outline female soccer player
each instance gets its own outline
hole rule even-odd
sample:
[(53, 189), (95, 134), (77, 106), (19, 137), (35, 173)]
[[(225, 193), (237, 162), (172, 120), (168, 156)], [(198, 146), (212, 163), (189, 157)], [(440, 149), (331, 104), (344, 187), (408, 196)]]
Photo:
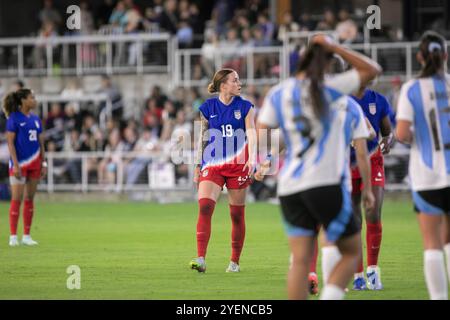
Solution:
[(34, 209), (34, 205), (33, 201), (39, 179), (45, 176), (47, 165), (45, 161), (43, 136), (41, 135), (42, 131), (42, 125), (39, 117), (31, 111), (38, 106), (33, 93), (30, 89), (25, 88), (8, 94), (4, 100), (3, 107), (7, 120), (7, 141), (10, 154), (9, 168), (9, 172), (12, 194), (12, 198), (10, 208), (10, 235), (9, 246), (15, 246), (19, 245), (17, 237), (17, 226), (22, 198), (24, 198), (23, 216), (24, 230), (21, 243), (25, 245), (37, 245), (38, 243), (31, 238), (30, 233)]
[[(375, 204), (373, 208), (365, 211), (366, 228), (367, 265), (367, 287), (364, 274), (362, 254), (360, 255), (360, 259), (357, 271), (354, 276), (353, 290), (365, 290), (368, 287), (371, 290), (382, 290), (382, 286), (378, 264), (378, 257), (381, 245), (382, 234), (381, 211), (384, 194), (384, 186), (385, 180), (383, 155), (388, 154), (394, 141), (390, 123), (391, 108), (386, 98), (382, 95), (372, 90), (362, 87), (355, 96), (352, 96), (361, 107), (366, 118), (370, 122), (371, 126), (376, 132), (376, 136), (367, 142), (367, 147), (370, 155), (371, 171), (371, 180), (372, 188), (375, 199)], [(358, 224), (361, 228), (362, 223), (361, 204), (361, 189), (362, 185), (361, 176), (356, 164), (354, 147), (351, 150), (351, 161), (352, 167), (351, 171), (352, 181), (352, 199), (353, 209), (356, 215)], [(380, 132), (382, 137), (379, 144)]]
[[(450, 278), (450, 112), (449, 104), (450, 92), (450, 76), (444, 72), (448, 57), (445, 39), (435, 32), (426, 32), (421, 38), (417, 59), (422, 67), (418, 78), (410, 80), (402, 86), (398, 102), (396, 135), (399, 141), (411, 144), (409, 171), (413, 199), (423, 240), (424, 250), (424, 273), (429, 295), (432, 300), (448, 300), (447, 282)], [(447, 267), (448, 279), (446, 277), (444, 258), (444, 251), (447, 258)]]
[[(364, 183), (368, 182), (370, 172), (365, 139), (368, 135), (367, 127), (360, 109), (349, 103), (336, 103), (341, 96), (355, 91), (372, 79), (380, 72), (380, 67), (370, 59), (336, 44), (323, 35), (313, 37), (309, 47), (301, 60), (296, 77), (285, 81), (271, 89), (266, 97), (258, 119), (258, 134), (263, 129), (280, 127), (287, 147), (286, 159), (278, 178), (278, 189), (285, 226), (293, 258), (293, 262), (288, 274), (287, 286), (289, 299), (306, 299), (308, 295), (308, 271), (317, 235), (318, 225), (322, 225), (326, 231), (328, 241), (336, 243), (341, 253), (342, 257), (333, 270), (327, 283), (321, 293), (321, 299), (343, 299), (344, 290), (355, 269), (360, 248), (359, 231), (354, 219), (350, 199), (349, 183), (348, 147), (352, 138), (357, 148), (357, 157)], [(324, 73), (328, 66), (332, 53), (338, 54), (355, 68), (324, 81)], [(366, 207), (371, 207), (374, 201), (370, 184), (365, 183), (363, 194), (363, 201)]]
[(240, 272), (239, 261), (245, 238), (245, 207), (246, 189), (250, 183), (256, 160), (256, 137), (254, 121), (254, 112), (252, 103), (240, 97), (241, 85), (237, 72), (231, 69), (222, 69), (215, 74), (207, 89), (210, 94), (219, 93), (216, 97), (208, 99), (200, 106), (201, 128), (201, 135), (199, 143), (197, 165), (195, 171), (194, 180), (198, 185), (199, 212), (197, 227), (197, 249), (198, 257), (192, 260), (190, 264), (191, 268), (205, 273), (206, 267), (205, 259), (207, 247), (211, 232), (211, 218), (218, 198), (224, 185), (227, 186), (232, 227), (231, 242), (232, 252), (230, 262), (226, 272)]

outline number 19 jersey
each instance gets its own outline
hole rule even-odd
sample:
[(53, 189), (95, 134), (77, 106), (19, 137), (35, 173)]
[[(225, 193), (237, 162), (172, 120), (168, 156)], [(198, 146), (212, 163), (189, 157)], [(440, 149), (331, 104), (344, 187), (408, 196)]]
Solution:
[(200, 107), (200, 111), (207, 121), (209, 125), (208, 130), (209, 138), (208, 143), (203, 153), (202, 166), (202, 170), (209, 167), (219, 167), (228, 164), (237, 164), (244, 165), (248, 158), (248, 154), (246, 134), (245, 119), (249, 111), (253, 107), (252, 103), (244, 99), (239, 96), (235, 96), (230, 104), (226, 105), (217, 97), (211, 98), (205, 101)]
[[(14, 142), (18, 161), (21, 169), (36, 169), (40, 168), (40, 151), (39, 136), (42, 132), (42, 125), (39, 117), (32, 113), (27, 116), (21, 112), (12, 112), (7, 121), (6, 129), (10, 132), (14, 132), (16, 135)], [(9, 166), (10, 169), (14, 166), (10, 157)]]

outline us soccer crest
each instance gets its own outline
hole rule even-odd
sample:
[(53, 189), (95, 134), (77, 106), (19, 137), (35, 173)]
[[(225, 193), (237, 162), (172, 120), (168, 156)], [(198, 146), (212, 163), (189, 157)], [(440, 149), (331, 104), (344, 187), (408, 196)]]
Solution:
[(239, 110), (235, 110), (234, 113), (235, 119), (240, 120), (241, 118), (241, 111)]
[(374, 103), (370, 103), (369, 106), (369, 110), (370, 114), (375, 115), (376, 113), (376, 104)]
[(38, 121), (36, 119), (35, 122), (36, 128), (40, 129), (39, 128), (40, 126)]

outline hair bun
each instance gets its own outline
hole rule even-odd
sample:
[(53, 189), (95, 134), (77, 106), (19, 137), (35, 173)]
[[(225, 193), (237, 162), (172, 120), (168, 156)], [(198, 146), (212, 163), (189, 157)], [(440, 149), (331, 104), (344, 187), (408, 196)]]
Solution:
[(212, 94), (218, 91), (216, 89), (213, 82), (212, 82), (209, 84), (207, 89), (210, 94)]

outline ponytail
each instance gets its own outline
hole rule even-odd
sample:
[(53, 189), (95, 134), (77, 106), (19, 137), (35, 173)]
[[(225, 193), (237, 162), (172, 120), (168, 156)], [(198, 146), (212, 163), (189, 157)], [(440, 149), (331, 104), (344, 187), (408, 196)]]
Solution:
[(323, 94), (323, 83), (325, 68), (332, 56), (332, 54), (327, 52), (318, 44), (313, 44), (305, 53), (298, 67), (298, 72), (305, 72), (306, 76), (310, 81), (310, 95), (314, 113), (318, 119), (322, 118), (328, 114), (328, 107)]
[(439, 74), (443, 71), (444, 67), (444, 54), (446, 51), (446, 43), (442, 36), (435, 32), (431, 31), (426, 31), (422, 37), (420, 42), (419, 49), (424, 61), (424, 64), (419, 74), (419, 78), (430, 77), (434, 75)]
[(12, 92), (6, 95), (6, 96), (3, 101), (3, 110), (5, 114), (6, 118), (8, 118), (9, 117), (11, 113), (19, 111), (19, 107), (22, 103), (22, 99), (27, 99), (28, 95), (32, 93), (30, 89), (19, 89), (18, 91)]

